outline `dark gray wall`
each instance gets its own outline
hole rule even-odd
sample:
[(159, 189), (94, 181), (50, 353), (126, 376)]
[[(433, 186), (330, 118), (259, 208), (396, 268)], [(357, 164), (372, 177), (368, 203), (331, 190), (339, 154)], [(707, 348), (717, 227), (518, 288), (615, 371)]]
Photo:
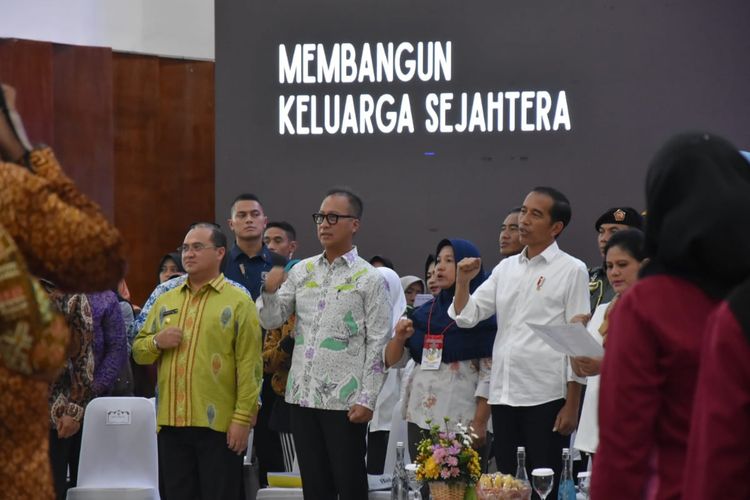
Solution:
[[(411, 1), (359, 1), (259, 0), (216, 3), (216, 214), (224, 220), (231, 198), (242, 190), (259, 194), (271, 219), (288, 219), (298, 230), (302, 256), (320, 252), (310, 216), (316, 210), (327, 187), (348, 184), (363, 194), (365, 214), (358, 243), (362, 255), (383, 254), (393, 259), (400, 274), (421, 274), (424, 259), (442, 237), (464, 237), (478, 244), (489, 267), (498, 261), (497, 234), (502, 217), (535, 185), (553, 185), (568, 195), (573, 205), (573, 220), (560, 242), (566, 250), (592, 264), (598, 259), (592, 222), (608, 207), (623, 204), (644, 208), (644, 177), (651, 156), (670, 135), (683, 130), (704, 129), (726, 136), (739, 147), (750, 148), (750, 33), (750, 3), (746, 0), (619, 1), (575, 0), (540, 2), (415, 0)], [(415, 111), (416, 133), (401, 135), (291, 136), (278, 134), (278, 96), (291, 94), (410, 93), (417, 111), (426, 92), (551, 90), (566, 89), (572, 122), (572, 131), (433, 134), (424, 132), (423, 114)], [(278, 44), (398, 41), (453, 40), (453, 79), (449, 82), (289, 86), (278, 84)]]

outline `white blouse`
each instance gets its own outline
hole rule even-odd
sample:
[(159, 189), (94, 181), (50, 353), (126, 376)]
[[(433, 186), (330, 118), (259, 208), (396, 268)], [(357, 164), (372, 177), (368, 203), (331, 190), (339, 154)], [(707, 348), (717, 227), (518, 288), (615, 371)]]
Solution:
[[(467, 427), (472, 423), (476, 410), (476, 397), (487, 397), (492, 364), (492, 358), (457, 361), (449, 363), (441, 363), (439, 370), (423, 370), (421, 364), (416, 364), (410, 375), (408, 386), (406, 405), (406, 420), (417, 425), (423, 429), (429, 429), (428, 419), (433, 424), (444, 426), (444, 417), (450, 418), (448, 425), (449, 431), (456, 431), (459, 423)], [(409, 353), (407, 348), (405, 354)]]
[[(599, 438), (598, 433), (599, 429), (598, 424), (598, 408), (600, 375), (588, 377), (582, 410), (578, 428), (574, 444), (574, 448), (589, 453), (595, 453), (598, 445)], [(598, 306), (587, 326), (587, 330), (599, 343), (603, 343), (603, 336), (598, 332), (603, 321), (609, 302)]]

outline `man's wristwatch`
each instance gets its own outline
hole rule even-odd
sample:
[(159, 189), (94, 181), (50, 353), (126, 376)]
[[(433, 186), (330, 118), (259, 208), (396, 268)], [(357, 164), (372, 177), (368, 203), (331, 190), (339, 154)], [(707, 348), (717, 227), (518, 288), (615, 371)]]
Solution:
[(153, 338), (153, 343), (154, 347), (158, 350), (160, 350), (160, 348), (157, 341), (157, 337), (155, 334)]

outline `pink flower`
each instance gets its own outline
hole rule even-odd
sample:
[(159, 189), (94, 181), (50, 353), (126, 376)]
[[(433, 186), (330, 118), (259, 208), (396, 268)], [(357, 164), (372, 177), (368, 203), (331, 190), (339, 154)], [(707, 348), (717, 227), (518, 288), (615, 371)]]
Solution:
[(458, 458), (454, 456), (449, 456), (446, 460), (445, 462), (447, 465), (455, 467), (458, 466)]
[(446, 469), (442, 469), (440, 474), (443, 479), (447, 479), (452, 476), (450, 471)]
[(460, 472), (458, 468), (456, 467), (452, 467), (450, 470), (450, 475), (451, 477), (455, 477), (459, 476)]

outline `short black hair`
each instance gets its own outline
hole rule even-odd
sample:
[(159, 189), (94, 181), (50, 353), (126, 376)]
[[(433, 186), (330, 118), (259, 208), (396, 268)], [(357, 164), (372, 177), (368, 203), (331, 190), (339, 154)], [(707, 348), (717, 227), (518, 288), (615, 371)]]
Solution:
[(227, 248), (227, 240), (226, 236), (221, 229), (221, 227), (217, 224), (209, 222), (198, 222), (192, 224), (189, 229), (190, 230), (202, 228), (211, 229), (211, 234), (210, 239), (213, 245), (218, 248)]
[(349, 215), (357, 216), (355, 217), (361, 220), (363, 213), (363, 203), (360, 197), (349, 188), (345, 187), (336, 187), (328, 190), (325, 197), (334, 196), (334, 195), (346, 197), (353, 213)]
[(551, 219), (553, 224), (559, 221), (563, 223), (563, 228), (567, 227), (572, 217), (572, 210), (568, 198), (562, 193), (554, 188), (542, 186), (536, 186), (531, 191), (535, 193), (544, 194), (551, 197), (553, 200), (553, 204), (550, 211)]
[(242, 201), (254, 201), (258, 203), (262, 207), (262, 203), (258, 197), (254, 194), (250, 193), (242, 193), (235, 197), (230, 206), (230, 213), (233, 214), (234, 212), (234, 208), (237, 202)]
[(377, 262), (380, 262), (383, 266), (395, 271), (395, 267), (393, 263), (390, 259), (380, 255), (376, 255), (371, 258), (370, 257), (369, 263), (372, 265)]
[(271, 228), (278, 228), (284, 231), (290, 241), (296, 241), (296, 232), (293, 226), (289, 223), (285, 221), (274, 221), (267, 224), (265, 229), (267, 230)]
[(518, 206), (514, 207), (509, 211), (507, 215), (508, 215), (521, 212), (522, 208), (521, 206)]
[(623, 250), (639, 262), (642, 262), (646, 257), (644, 242), (645, 240), (644, 234), (640, 229), (633, 228), (617, 231), (611, 236), (604, 248), (604, 255), (606, 256), (609, 249), (617, 247)]
[(432, 254), (428, 254), (427, 258), (426, 258), (424, 270), (424, 276), (426, 282), (427, 280), (427, 275), (430, 265), (434, 264), (435, 262), (435, 256)]

